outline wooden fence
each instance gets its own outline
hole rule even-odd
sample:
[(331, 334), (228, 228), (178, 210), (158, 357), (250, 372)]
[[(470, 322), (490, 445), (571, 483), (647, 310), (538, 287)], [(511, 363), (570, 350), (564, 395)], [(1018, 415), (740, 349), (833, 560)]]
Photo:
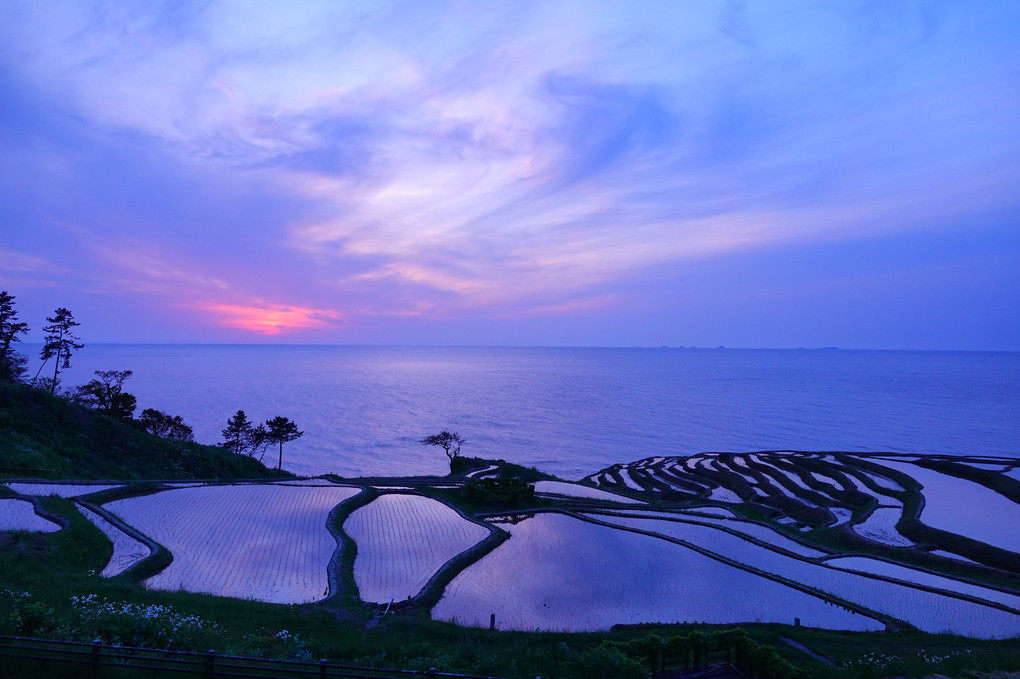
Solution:
[(419, 671), (369, 668), (329, 663), (325, 660), (314, 662), (275, 660), (247, 657), (220, 655), (211, 650), (206, 653), (183, 652), (115, 646), (97, 643), (84, 643), (6, 636), (0, 636), (0, 667), (10, 659), (16, 662), (40, 665), (51, 663), (79, 667), (82, 676), (102, 677), (103, 668), (119, 668), (125, 670), (164, 673), (197, 674), (206, 677), (226, 677), (260, 679), (401, 679), (409, 677), (425, 677), (429, 679), (499, 679), (494, 677), (445, 673), (432, 669)]

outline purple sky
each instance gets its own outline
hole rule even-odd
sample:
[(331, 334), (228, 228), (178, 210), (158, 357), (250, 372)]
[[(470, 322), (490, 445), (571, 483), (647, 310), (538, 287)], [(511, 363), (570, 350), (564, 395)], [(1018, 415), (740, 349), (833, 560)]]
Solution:
[(112, 2), (5, 0), (0, 6), (0, 287), (13, 293), (36, 341), (43, 318), (59, 305), (73, 309), (85, 341), (738, 346), (1020, 350), (1020, 2), (591, 2)]

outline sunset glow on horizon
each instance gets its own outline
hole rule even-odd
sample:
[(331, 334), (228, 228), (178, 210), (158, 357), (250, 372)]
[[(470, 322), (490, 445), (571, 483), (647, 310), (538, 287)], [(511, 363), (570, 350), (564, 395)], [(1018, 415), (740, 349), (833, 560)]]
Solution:
[(338, 311), (295, 308), (284, 306), (245, 306), (222, 304), (205, 304), (196, 307), (200, 310), (212, 314), (216, 319), (216, 323), (228, 327), (237, 328), (265, 335), (277, 335), (300, 329), (328, 327), (344, 317)]
[(283, 5), (223, 0), (156, 5), (109, 0), (8, 1), (0, 9), (0, 288), (13, 293), (37, 340), (42, 319), (59, 305), (73, 309), (89, 342), (288, 342), (382, 344), (670, 345), (1020, 350), (1020, 94), (1019, 5), (1005, 0), (963, 4), (924, 1), (828, 3), (655, 2), (341, 3), (310, 0)]

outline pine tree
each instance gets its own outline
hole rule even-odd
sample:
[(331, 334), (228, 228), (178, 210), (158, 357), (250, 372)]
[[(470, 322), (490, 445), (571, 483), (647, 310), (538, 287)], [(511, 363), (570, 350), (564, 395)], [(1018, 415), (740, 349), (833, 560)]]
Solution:
[(227, 427), (221, 431), (224, 438), (223, 446), (232, 452), (239, 454), (247, 450), (249, 454), (253, 453), (255, 448), (253, 438), (254, 428), (243, 410), (238, 410), (232, 418), (228, 419)]
[(302, 436), (303, 432), (298, 430), (296, 424), (285, 417), (278, 416), (264, 422), (266, 431), (265, 437), (269, 443), (279, 443), (279, 454), (278, 471), (282, 471), (282, 451), (283, 443), (295, 440)]
[(59, 370), (71, 368), (70, 358), (73, 351), (83, 348), (83, 344), (77, 344), (78, 337), (73, 333), (73, 328), (81, 324), (74, 320), (72, 312), (62, 307), (56, 310), (53, 316), (46, 319), (49, 324), (42, 329), (47, 333), (44, 338), (44, 345), (40, 355), (43, 363), (40, 367), (39, 373), (50, 358), (56, 357), (53, 378), (48, 384), (49, 391), (55, 394), (59, 381)]
[(27, 358), (22, 354), (14, 350), (13, 345), (20, 341), (19, 336), (28, 332), (28, 324), (18, 320), (17, 311), (14, 306), (14, 297), (5, 290), (0, 292), (0, 381), (21, 381), (26, 369)]

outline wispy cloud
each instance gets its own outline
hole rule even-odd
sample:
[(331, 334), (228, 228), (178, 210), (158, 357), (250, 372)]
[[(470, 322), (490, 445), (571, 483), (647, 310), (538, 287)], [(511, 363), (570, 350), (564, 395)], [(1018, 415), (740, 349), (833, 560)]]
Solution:
[(42, 258), (15, 252), (0, 250), (0, 271), (23, 273), (54, 273), (58, 271), (60, 267), (55, 267), (53, 264)]
[[(655, 305), (653, 276), (712, 258), (923, 231), (956, 219), (961, 226), (983, 211), (1014, 212), (1020, 97), (1012, 86), (1018, 62), (1011, 38), (1020, 18), (1010, 2), (964, 7), (926, 3), (809, 3), (794, 10), (764, 3), (489, 3), (485, 7), (386, 2), (363, 6), (305, 1), (287, 7), (228, 1), (139, 6), (106, 0), (47, 4), (10, 0), (0, 23), (0, 84), (11, 104), (0, 111), (0, 217), (23, 226), (3, 248), (30, 263), (49, 262), (80, 287), (148, 296), (158, 305), (184, 296), (190, 303), (222, 305), (209, 319), (238, 319), (232, 327), (336, 330), (336, 299), (343, 299), (343, 318), (423, 318), (579, 315)], [(61, 220), (82, 225), (77, 232), (53, 226)]]

